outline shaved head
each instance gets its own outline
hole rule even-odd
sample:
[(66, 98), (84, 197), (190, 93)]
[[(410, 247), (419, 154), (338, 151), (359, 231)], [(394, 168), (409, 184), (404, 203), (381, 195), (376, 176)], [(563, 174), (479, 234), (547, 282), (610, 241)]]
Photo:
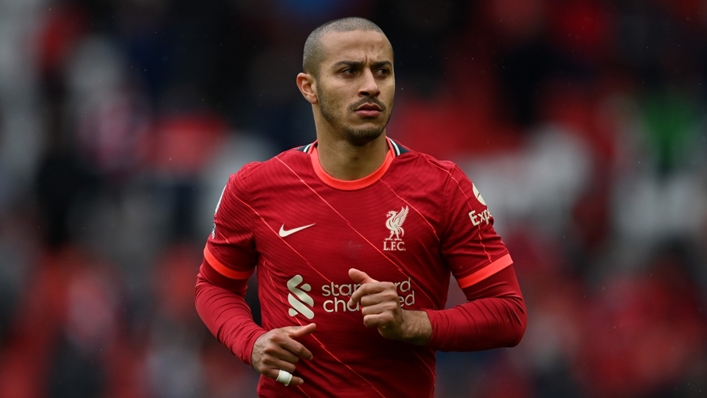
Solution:
[(331, 32), (346, 32), (359, 30), (364, 31), (376, 31), (386, 36), (380, 27), (368, 19), (357, 17), (349, 17), (338, 19), (327, 22), (321, 25), (312, 31), (306, 40), (303, 53), (303, 71), (312, 75), (318, 78), (319, 68), (322, 60), (324, 56), (321, 41), (322, 36)]

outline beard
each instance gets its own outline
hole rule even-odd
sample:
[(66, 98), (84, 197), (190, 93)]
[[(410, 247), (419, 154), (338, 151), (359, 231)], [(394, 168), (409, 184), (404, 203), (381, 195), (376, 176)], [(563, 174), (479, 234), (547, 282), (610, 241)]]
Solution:
[[(391, 114), (387, 113), (386, 119), (381, 125), (368, 127), (355, 127), (350, 125), (344, 124), (346, 114), (335, 107), (334, 102), (329, 99), (329, 97), (317, 86), (317, 93), (319, 100), (320, 110), (322, 115), (326, 121), (343, 135), (347, 142), (355, 146), (362, 146), (378, 138), (383, 132), (389, 121)], [(377, 99), (372, 97), (367, 97), (347, 107), (346, 112), (353, 112), (364, 103), (374, 103), (380, 107), (382, 115), (384, 114), (387, 108), (384, 104)]]

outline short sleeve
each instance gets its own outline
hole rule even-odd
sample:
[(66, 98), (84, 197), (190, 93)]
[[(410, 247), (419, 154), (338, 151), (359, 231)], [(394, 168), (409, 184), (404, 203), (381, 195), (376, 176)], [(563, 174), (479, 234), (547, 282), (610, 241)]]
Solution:
[(455, 164), (451, 169), (449, 177), (444, 189), (443, 209), (445, 224), (442, 242), (442, 256), (462, 289), (469, 287), (481, 281), (512, 264), (512, 259), (504, 243), (493, 227), (494, 220), (481, 194), (471, 181)]
[(247, 185), (247, 175), (251, 164), (245, 166), (237, 173), (230, 177), (215, 208), (213, 229), (204, 248), (204, 258), (215, 271), (229, 279), (248, 279), (253, 272), (257, 261), (253, 231), (255, 212), (249, 203)]

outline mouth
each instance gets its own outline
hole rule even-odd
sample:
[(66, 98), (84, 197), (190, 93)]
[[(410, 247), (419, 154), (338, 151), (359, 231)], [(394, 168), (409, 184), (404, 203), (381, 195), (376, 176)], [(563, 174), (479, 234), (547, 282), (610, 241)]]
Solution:
[(361, 105), (356, 109), (357, 111), (362, 110), (366, 111), (370, 110), (375, 111), (381, 111), (381, 107), (377, 104), (373, 103), (365, 103)]
[(366, 118), (370, 118), (377, 117), (383, 111), (383, 107), (376, 103), (370, 102), (366, 102), (355, 108), (354, 112), (360, 116)]

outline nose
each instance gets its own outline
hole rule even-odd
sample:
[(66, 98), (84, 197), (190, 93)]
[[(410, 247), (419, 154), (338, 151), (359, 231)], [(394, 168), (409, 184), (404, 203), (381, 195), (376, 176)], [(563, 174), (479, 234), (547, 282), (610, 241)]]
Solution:
[(374, 76), (372, 71), (369, 69), (365, 69), (362, 75), (362, 81), (361, 86), (359, 90), (359, 96), (366, 97), (376, 97), (380, 94), (380, 90), (377, 82)]

